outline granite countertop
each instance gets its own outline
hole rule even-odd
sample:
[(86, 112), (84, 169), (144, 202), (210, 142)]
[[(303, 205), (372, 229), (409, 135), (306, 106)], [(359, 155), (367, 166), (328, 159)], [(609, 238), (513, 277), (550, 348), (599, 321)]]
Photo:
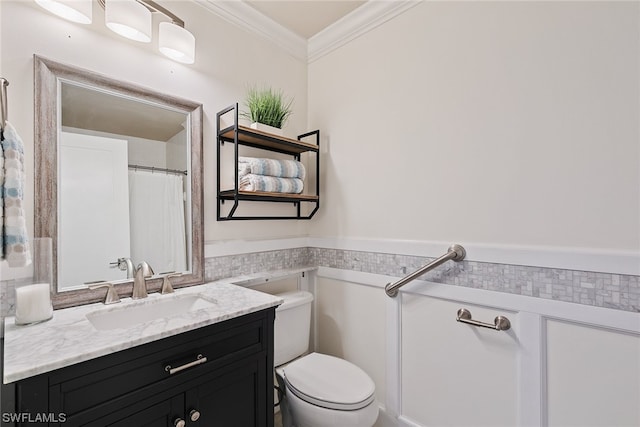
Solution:
[[(265, 293), (248, 289), (244, 286), (292, 275), (310, 269), (293, 269), (284, 271), (253, 274), (179, 289), (170, 295), (151, 294), (143, 300), (122, 299), (121, 303), (110, 305), (96, 303), (54, 311), (54, 318), (43, 323), (25, 326), (15, 325), (15, 317), (5, 318), (4, 343), (4, 379), (5, 384), (119, 351), (191, 330), (279, 305), (283, 299)], [(133, 324), (129, 327), (107, 330), (97, 330), (89, 321), (85, 315), (99, 311), (121, 310), (128, 306), (148, 305), (163, 298), (197, 295), (213, 303), (210, 307), (188, 312), (176, 313), (164, 318)]]

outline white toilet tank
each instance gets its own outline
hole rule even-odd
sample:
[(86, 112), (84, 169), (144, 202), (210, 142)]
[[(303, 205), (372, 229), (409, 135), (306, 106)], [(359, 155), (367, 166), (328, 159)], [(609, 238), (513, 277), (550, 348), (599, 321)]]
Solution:
[(291, 291), (282, 293), (276, 295), (284, 300), (283, 304), (277, 307), (274, 329), (275, 329), (274, 344), (274, 366), (279, 366), (294, 359), (307, 351), (309, 344), (311, 313), (311, 306), (313, 299), (313, 295), (305, 291)]

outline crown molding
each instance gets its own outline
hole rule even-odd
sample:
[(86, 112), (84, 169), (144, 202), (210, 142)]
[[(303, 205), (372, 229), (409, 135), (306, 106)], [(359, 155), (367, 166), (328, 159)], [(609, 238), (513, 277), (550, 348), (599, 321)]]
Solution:
[(241, 0), (193, 0), (210, 12), (225, 20), (272, 42), (296, 58), (308, 63), (312, 62), (371, 30), (418, 4), (424, 0), (370, 0), (361, 6), (307, 40), (291, 31), (264, 15)]
[(369, 0), (369, 1), (326, 28), (309, 39), (307, 51), (308, 55), (308, 63), (311, 63), (323, 56), (364, 34), (422, 2), (422, 0), (393, 0), (387, 1)]
[(214, 0), (193, 0), (197, 3), (212, 13), (223, 19), (244, 29), (254, 33), (272, 42), (296, 58), (306, 62), (308, 57), (307, 54), (307, 41), (302, 37), (287, 29), (261, 13), (244, 2), (239, 0), (224, 1)]

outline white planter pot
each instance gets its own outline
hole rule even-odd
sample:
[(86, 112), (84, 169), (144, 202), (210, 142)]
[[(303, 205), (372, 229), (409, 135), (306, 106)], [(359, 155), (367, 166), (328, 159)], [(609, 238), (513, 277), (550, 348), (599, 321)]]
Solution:
[(283, 136), (283, 132), (282, 129), (256, 122), (254, 122), (249, 126), (253, 129), (259, 130), (265, 132), (280, 136)]

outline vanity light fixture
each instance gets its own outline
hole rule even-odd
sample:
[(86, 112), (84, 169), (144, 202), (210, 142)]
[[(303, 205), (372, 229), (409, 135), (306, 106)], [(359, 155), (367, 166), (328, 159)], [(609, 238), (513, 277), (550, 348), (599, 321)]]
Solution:
[(146, 43), (151, 42), (152, 24), (152, 15), (150, 10), (141, 3), (135, 0), (105, 0), (105, 23), (107, 27), (116, 33), (124, 37), (129, 39)]
[[(195, 38), (192, 33), (184, 28), (184, 21), (152, 0), (96, 0), (105, 11), (105, 23), (108, 28), (120, 35), (133, 40), (147, 43), (151, 41), (152, 29), (152, 13), (160, 13), (172, 21), (159, 23), (158, 42), (160, 51), (166, 56), (176, 61), (187, 64), (193, 64), (195, 60)], [(37, 4), (49, 11), (63, 18), (76, 22), (87, 24), (91, 23), (92, 9), (92, 0), (35, 0)]]
[(92, 8), (93, 0), (35, 0), (37, 4), (52, 13), (70, 21), (83, 24), (90, 24), (92, 21)]
[(163, 22), (159, 24), (159, 50), (166, 56), (174, 60), (187, 64), (193, 64), (195, 59), (195, 37), (183, 27), (173, 23)]

